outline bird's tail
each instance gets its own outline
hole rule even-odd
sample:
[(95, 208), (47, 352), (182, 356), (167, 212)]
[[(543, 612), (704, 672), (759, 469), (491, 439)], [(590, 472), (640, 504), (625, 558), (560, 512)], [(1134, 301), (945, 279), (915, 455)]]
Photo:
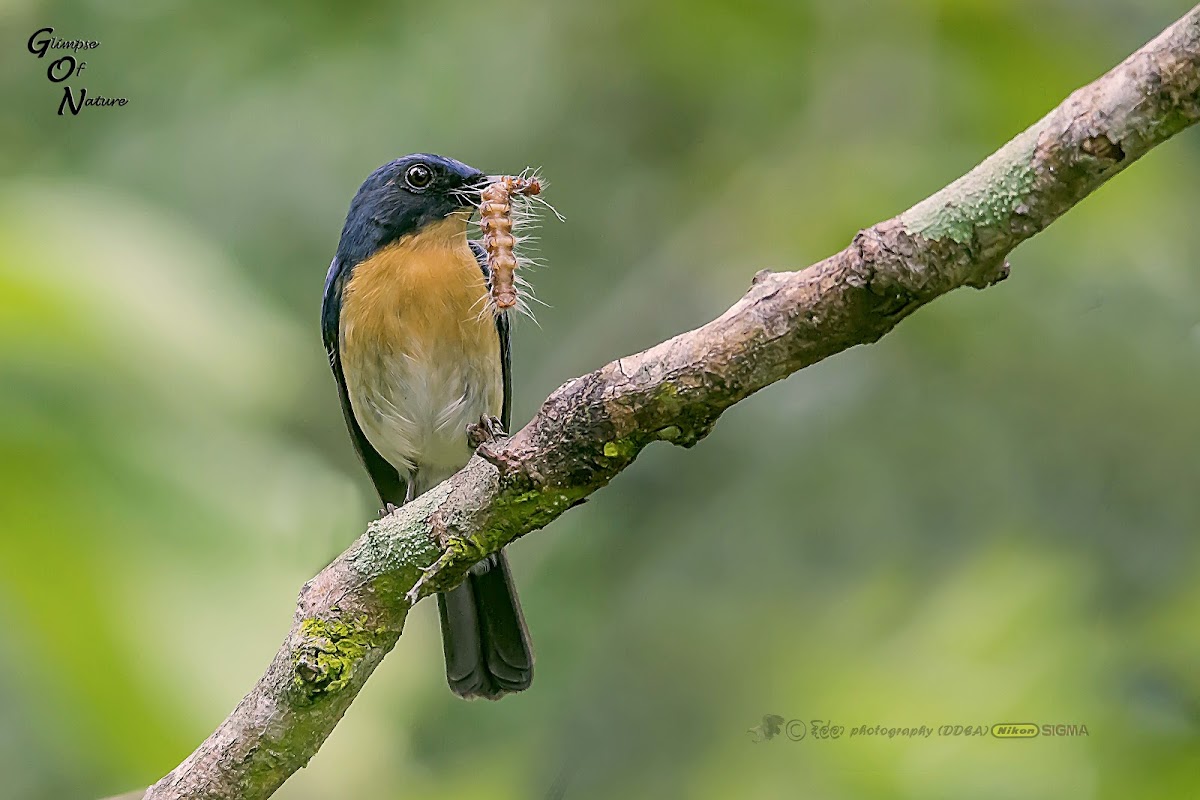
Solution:
[(498, 699), (506, 694), (521, 691), (529, 687), (532, 679), (533, 657), (529, 637), (507, 560), (503, 552), (499, 552), (473, 567), (463, 583), (448, 592), (438, 595), (438, 600), (448, 683), (454, 693), (465, 698)]

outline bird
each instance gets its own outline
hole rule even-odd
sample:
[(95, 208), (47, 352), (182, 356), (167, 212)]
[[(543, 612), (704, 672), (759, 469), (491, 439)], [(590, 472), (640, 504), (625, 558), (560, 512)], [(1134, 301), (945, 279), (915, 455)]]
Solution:
[[(371, 172), (353, 197), (325, 283), (321, 314), (322, 336), (351, 440), (387, 512), (415, 498), (461, 469), (473, 455), (467, 428), (479, 423), (510, 429), (512, 396), (511, 335), (507, 313), (489, 307), (487, 258), (482, 246), (467, 239), (467, 224), (488, 176), (455, 159), (419, 152), (396, 159)], [(495, 699), (530, 687), (534, 661), (529, 635), (506, 555), (500, 550), (471, 569), (462, 584), (437, 596), (448, 685), (460, 697)]]

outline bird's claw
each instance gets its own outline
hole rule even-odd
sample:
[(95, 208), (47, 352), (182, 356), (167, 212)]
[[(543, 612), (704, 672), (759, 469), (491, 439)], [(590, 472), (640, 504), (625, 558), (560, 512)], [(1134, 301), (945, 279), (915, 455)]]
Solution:
[(478, 449), (481, 445), (495, 442), (506, 434), (499, 419), (487, 414), (481, 416), (478, 423), (468, 424), (467, 429), (468, 441), (472, 449)]

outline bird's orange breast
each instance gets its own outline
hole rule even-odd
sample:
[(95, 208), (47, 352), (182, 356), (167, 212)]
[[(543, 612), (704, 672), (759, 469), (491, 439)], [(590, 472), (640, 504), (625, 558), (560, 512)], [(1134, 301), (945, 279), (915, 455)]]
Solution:
[(341, 313), (343, 351), (400, 343), (415, 337), (444, 341), (461, 341), (465, 345), (476, 339), (496, 340), (494, 323), (484, 307), (487, 289), (478, 263), (465, 238), (465, 219), (452, 217), (442, 222), (429, 225), (419, 233), (401, 239), (356, 266), (344, 290)]

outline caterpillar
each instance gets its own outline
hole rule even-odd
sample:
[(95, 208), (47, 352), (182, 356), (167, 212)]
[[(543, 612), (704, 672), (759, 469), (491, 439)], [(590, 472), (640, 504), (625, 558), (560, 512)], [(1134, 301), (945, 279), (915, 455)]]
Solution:
[[(491, 278), (490, 295), (495, 308), (502, 311), (518, 306), (519, 301), (516, 287), (520, 280), (515, 274), (519, 264), (515, 250), (518, 239), (513, 235), (514, 221), (514, 200), (536, 197), (543, 190), (543, 182), (536, 176), (499, 176), (480, 191), (479, 222)], [(519, 224), (525, 215), (519, 208), (515, 220)]]

